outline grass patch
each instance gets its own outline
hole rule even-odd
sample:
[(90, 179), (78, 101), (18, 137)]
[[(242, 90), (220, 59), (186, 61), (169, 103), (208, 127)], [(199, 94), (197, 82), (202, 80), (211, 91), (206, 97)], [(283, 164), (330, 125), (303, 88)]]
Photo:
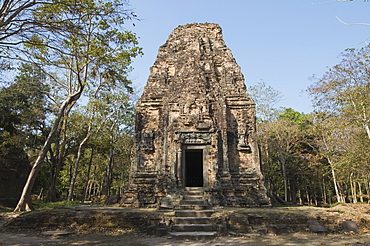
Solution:
[(5, 207), (1, 205), (0, 206), (0, 212), (11, 212), (15, 209), (9, 207)]
[(61, 201), (57, 202), (44, 202), (36, 203), (35, 202), (34, 207), (39, 210), (44, 209), (54, 209), (58, 208), (67, 207), (77, 206), (84, 205), (84, 203), (77, 201)]
[(335, 202), (337, 203), (330, 204), (330, 206), (328, 207), (333, 208), (337, 206), (342, 205), (346, 206), (346, 204), (345, 203)]

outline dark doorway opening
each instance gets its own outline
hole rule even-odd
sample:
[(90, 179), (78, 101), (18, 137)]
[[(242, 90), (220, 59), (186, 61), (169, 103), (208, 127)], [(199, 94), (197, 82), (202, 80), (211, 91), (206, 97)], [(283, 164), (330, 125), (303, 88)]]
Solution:
[(186, 182), (185, 186), (188, 187), (203, 187), (203, 150), (201, 149), (191, 149), (185, 151), (185, 177)]

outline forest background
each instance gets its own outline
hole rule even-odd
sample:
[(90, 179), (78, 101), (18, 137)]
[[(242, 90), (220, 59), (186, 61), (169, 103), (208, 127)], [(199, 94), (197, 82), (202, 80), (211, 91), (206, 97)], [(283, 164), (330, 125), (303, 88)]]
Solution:
[[(0, 160), (4, 163), (8, 160), (26, 156), (32, 168), (20, 200), (15, 210), (20, 211), (33, 209), (31, 198), (49, 202), (64, 200), (100, 202), (113, 195), (120, 194), (127, 183), (134, 130), (135, 101), (138, 96), (129, 77), (132, 67), (133, 58), (142, 55), (142, 50), (138, 45), (138, 36), (128, 29), (139, 20), (126, 1), (108, 1), (86, 0), (77, 2), (68, 0), (52, 1), (10, 0), (1, 2), (0, 17), (0, 56), (2, 79), (0, 98)], [(319, 77), (312, 77), (312, 83), (307, 90), (312, 99), (313, 113), (300, 113), (289, 107), (275, 107), (283, 97), (280, 92), (262, 81), (246, 88), (257, 104), (258, 137), (266, 186), (270, 197), (282, 203), (323, 206), (339, 202), (369, 202), (370, 188), (370, 138), (369, 121), (370, 69), (369, 46), (357, 49), (346, 49), (341, 55), (341, 61)]]

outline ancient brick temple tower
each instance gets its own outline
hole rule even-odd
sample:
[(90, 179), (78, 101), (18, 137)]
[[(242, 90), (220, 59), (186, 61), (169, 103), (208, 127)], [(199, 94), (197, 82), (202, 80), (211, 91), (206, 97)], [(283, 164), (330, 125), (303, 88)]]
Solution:
[(182, 193), (186, 187), (204, 187), (204, 198), (213, 206), (265, 206), (270, 204), (263, 182), (260, 167), (260, 160), (255, 131), (255, 105), (246, 92), (243, 76), (238, 65), (223, 40), (221, 28), (216, 24), (206, 23), (202, 24), (189, 24), (177, 27), (170, 35), (166, 43), (160, 47), (155, 63), (152, 67), (144, 92), (137, 104), (136, 139), (129, 183), (121, 204), (142, 207), (153, 207), (157, 206), (176, 207), (181, 199)]

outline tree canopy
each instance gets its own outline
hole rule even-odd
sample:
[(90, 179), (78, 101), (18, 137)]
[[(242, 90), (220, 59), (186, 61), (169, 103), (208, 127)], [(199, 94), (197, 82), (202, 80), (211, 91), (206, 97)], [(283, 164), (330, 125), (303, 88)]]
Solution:
[(282, 109), (269, 121), (260, 121), (258, 125), (258, 139), (261, 150), (262, 166), (266, 181), (266, 185), (272, 197), (278, 197), (288, 203), (318, 205), (337, 202), (360, 202), (369, 201), (368, 197), (370, 193), (369, 180), (370, 149), (369, 120), (370, 71), (369, 46), (358, 49), (348, 49), (343, 52), (341, 62), (330, 68), (321, 78), (314, 78), (314, 83), (307, 89), (313, 100), (314, 112), (307, 114), (300, 113), (290, 108)]
[[(119, 110), (126, 107), (130, 100), (129, 96), (133, 91), (130, 81), (127, 77), (132, 59), (141, 54), (141, 48), (137, 47), (138, 42), (135, 34), (125, 28), (126, 22), (137, 18), (128, 6), (126, 1), (105, 1), (95, 0), (71, 1), (67, 0), (51, 1), (19, 1), (2, 1), (0, 16), (0, 28), (3, 32), (0, 37), (0, 55), (3, 68), (8, 67), (3, 64), (15, 66), (20, 62), (24, 64), (13, 84), (1, 90), (11, 98), (12, 87), (16, 87), (17, 95), (22, 96), (22, 89), (18, 80), (25, 81), (27, 87), (32, 87), (31, 81), (26, 82), (25, 77), (37, 76), (38, 92), (41, 98), (32, 98), (31, 94), (25, 99), (30, 98), (29, 103), (40, 104), (39, 111), (45, 115), (36, 119), (43, 121), (47, 128), (39, 139), (44, 143), (32, 149), (37, 153), (31, 172), (16, 210), (20, 211), (32, 209), (30, 196), (37, 176), (42, 169), (42, 163), (50, 162), (50, 173), (54, 179), (52, 187), (56, 188), (55, 180), (62, 169), (70, 150), (66, 145), (69, 141), (68, 136), (70, 116), (78, 106), (77, 102), (81, 97), (88, 101), (95, 102), (95, 106), (90, 108), (90, 119), (96, 121), (97, 112), (106, 112), (105, 117), (117, 124), (108, 124), (111, 129), (124, 127), (122, 122), (117, 123), (117, 116), (125, 118), (124, 114), (132, 114), (125, 110)], [(30, 132), (29, 128), (38, 123), (26, 122), (29, 113), (26, 109), (26, 105), (20, 97), (19, 102), (23, 107), (20, 115), (17, 104), (13, 105), (11, 109), (4, 104), (1, 124), (10, 132), (17, 132), (21, 129), (25, 132)], [(108, 104), (99, 104), (99, 110), (97, 102), (110, 97)], [(88, 128), (96, 128), (92, 120)], [(121, 99), (120, 104), (114, 99)], [(108, 111), (115, 108), (115, 113)], [(80, 169), (76, 163), (75, 169)], [(113, 101), (117, 105), (112, 107)], [(47, 109), (41, 106), (48, 105)], [(83, 155), (80, 149), (79, 156)]]
[[(129, 8), (126, 1), (92, 0), (73, 1), (67, 0), (18, 0), (1, 2), (0, 11), (0, 51), (1, 71), (9, 78), (0, 89), (0, 157), (6, 156), (14, 149), (21, 149), (33, 164), (31, 172), (16, 210), (21, 211), (33, 209), (30, 195), (35, 194), (47, 201), (67, 200), (103, 200), (111, 195), (120, 193), (127, 182), (131, 148), (133, 144), (134, 104), (132, 97), (134, 90), (128, 75), (134, 58), (142, 54), (136, 35), (126, 28), (137, 17)], [(292, 108), (275, 108), (283, 94), (261, 81), (253, 86), (249, 86), (248, 90), (256, 104), (258, 123), (258, 140), (266, 186), (271, 197), (285, 204), (325, 205), (337, 202), (369, 202), (370, 188), (370, 131), (369, 127), (370, 107), (370, 47), (366, 46), (361, 49), (348, 49), (342, 53), (342, 61), (329, 69), (308, 88), (315, 108), (314, 112), (307, 114), (296, 111)]]

